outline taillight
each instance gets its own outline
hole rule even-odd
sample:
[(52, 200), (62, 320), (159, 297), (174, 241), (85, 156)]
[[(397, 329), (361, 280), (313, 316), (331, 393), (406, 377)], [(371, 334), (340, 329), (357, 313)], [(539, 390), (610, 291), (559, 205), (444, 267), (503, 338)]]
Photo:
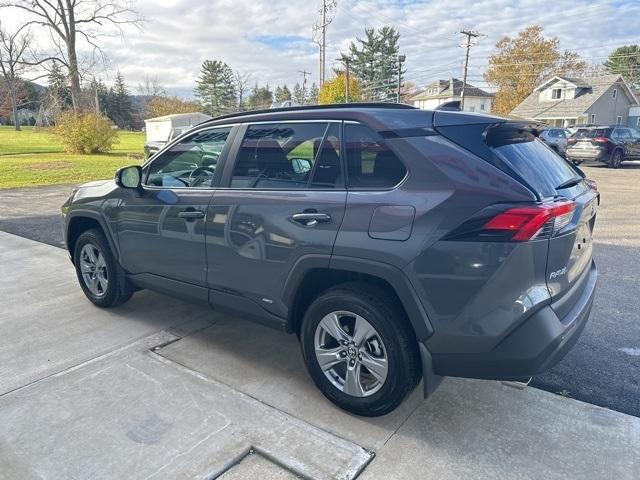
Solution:
[(509, 231), (514, 233), (510, 240), (517, 241), (527, 241), (535, 238), (542, 232), (544, 225), (553, 220), (553, 234), (566, 226), (571, 220), (573, 212), (575, 209), (575, 202), (565, 202), (539, 205), (528, 207), (521, 207), (509, 209), (493, 218), (484, 226), (484, 229), (489, 230)]
[(525, 206), (518, 206), (505, 209), (498, 206), (490, 207), (474, 217), (446, 237), (451, 240), (496, 241), (506, 241), (525, 242), (531, 240), (549, 238), (558, 233), (571, 222), (576, 206), (573, 201), (562, 201), (553, 203)]
[(577, 139), (572, 137), (567, 140), (568, 144), (569, 145), (573, 145), (577, 143)]
[(600, 143), (607, 143), (611, 141), (608, 138), (604, 137), (596, 137), (592, 139), (593, 142)]

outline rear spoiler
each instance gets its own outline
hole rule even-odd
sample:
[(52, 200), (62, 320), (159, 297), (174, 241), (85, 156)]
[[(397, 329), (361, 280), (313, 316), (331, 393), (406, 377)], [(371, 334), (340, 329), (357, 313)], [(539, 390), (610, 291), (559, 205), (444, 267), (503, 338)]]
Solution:
[(461, 101), (455, 100), (457, 101), (451, 101), (440, 104), (437, 108), (436, 106), (435, 110), (458, 111), (461, 111)]

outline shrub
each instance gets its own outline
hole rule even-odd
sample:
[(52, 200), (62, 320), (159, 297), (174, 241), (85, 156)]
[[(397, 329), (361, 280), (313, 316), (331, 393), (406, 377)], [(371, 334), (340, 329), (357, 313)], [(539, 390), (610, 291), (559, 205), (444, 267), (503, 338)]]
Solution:
[(59, 137), (67, 152), (74, 153), (94, 154), (111, 150), (114, 144), (118, 142), (118, 136), (111, 121), (105, 117), (94, 113), (75, 113), (70, 111), (63, 113), (59, 116), (53, 129), (53, 133)]

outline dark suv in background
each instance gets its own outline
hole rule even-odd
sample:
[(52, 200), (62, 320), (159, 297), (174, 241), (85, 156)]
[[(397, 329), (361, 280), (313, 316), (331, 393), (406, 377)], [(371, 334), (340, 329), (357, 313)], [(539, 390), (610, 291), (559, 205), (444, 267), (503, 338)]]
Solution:
[(633, 128), (622, 126), (612, 126), (608, 127), (593, 127), (578, 129), (568, 140), (566, 155), (568, 159), (577, 165), (586, 161), (591, 161), (604, 163), (612, 168), (618, 168), (626, 160), (635, 160), (640, 159), (640, 133)]
[(597, 274), (592, 258), (592, 236), (599, 197), (580, 172), (536, 139), (538, 126), (494, 116), (448, 111), (426, 111), (399, 105), (355, 105), (306, 107), (231, 115), (202, 123), (165, 147), (142, 166), (122, 168), (114, 180), (93, 182), (75, 189), (63, 208), (67, 246), (84, 293), (96, 306), (113, 307), (127, 301), (137, 289), (146, 288), (213, 306), (297, 335), (310, 376), (325, 396), (341, 407), (361, 415), (381, 415), (393, 410), (423, 377), (425, 396), (434, 391), (443, 375), (520, 381), (554, 366), (575, 343), (586, 324), (592, 304)]

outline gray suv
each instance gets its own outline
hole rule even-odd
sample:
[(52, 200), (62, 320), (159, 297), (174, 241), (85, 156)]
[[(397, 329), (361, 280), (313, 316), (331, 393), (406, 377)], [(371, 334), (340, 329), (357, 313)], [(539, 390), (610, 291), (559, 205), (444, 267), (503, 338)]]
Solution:
[(143, 165), (121, 168), (114, 180), (93, 182), (75, 189), (63, 207), (66, 241), (81, 287), (90, 301), (101, 307), (114, 307), (128, 300), (136, 290), (145, 288), (197, 302), (298, 335), (310, 377), (329, 400), (356, 414), (375, 416), (392, 411), (423, 378), (426, 397), (434, 391), (443, 376), (522, 381), (555, 365), (578, 340), (590, 313), (597, 276), (592, 257), (592, 233), (600, 196), (577, 168), (564, 161), (535, 137), (539, 126), (492, 116), (450, 111), (426, 111), (399, 105), (357, 105), (305, 107), (230, 115), (202, 123), (168, 145)]

